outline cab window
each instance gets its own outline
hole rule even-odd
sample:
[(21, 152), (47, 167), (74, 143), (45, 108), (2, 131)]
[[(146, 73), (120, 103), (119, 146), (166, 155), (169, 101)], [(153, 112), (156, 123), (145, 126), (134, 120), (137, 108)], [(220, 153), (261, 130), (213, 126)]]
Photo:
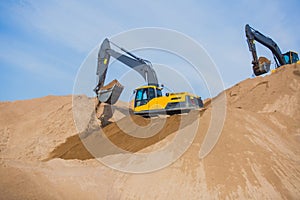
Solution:
[(285, 54), (287, 55), (284, 55), (284, 57), (285, 63), (290, 64), (290, 60), (289, 55)]
[(292, 63), (297, 63), (298, 60), (299, 62), (299, 58), (297, 53), (292, 52)]
[(149, 100), (153, 99), (154, 97), (155, 99), (155, 92), (154, 88), (149, 88)]
[(142, 100), (143, 90), (137, 90), (136, 95), (136, 100)]
[(141, 89), (137, 90), (135, 103), (135, 107), (137, 106), (141, 106), (147, 104), (148, 100), (148, 93), (147, 89)]
[(156, 89), (157, 95), (157, 97), (161, 97), (162, 95), (162, 91), (160, 89)]

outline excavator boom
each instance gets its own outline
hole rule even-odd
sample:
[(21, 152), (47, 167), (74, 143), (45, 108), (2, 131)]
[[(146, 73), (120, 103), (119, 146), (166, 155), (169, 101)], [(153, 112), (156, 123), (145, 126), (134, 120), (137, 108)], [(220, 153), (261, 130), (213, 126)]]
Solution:
[[(145, 80), (149, 85), (153, 85), (158, 86), (158, 82), (156, 74), (150, 62), (146, 60), (139, 58), (131, 53), (120, 47), (111, 42), (106, 38), (101, 45), (100, 49), (98, 53), (98, 62), (96, 75), (98, 76), (98, 81), (97, 85), (94, 90), (100, 102), (112, 104), (116, 103), (118, 99), (124, 88), (119, 82), (115, 80), (104, 87), (104, 84), (110, 59), (111, 56), (131, 68), (138, 72)], [(122, 54), (112, 49), (110, 44), (114, 45), (127, 54), (127, 55)]]

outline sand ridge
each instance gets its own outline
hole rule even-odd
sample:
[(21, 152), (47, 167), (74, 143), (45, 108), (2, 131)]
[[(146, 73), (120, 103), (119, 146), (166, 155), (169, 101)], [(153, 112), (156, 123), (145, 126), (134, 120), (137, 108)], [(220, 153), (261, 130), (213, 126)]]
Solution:
[[(300, 65), (293, 64), (281, 67), (270, 75), (245, 80), (224, 91), (227, 97), (226, 120), (220, 137), (215, 147), (204, 159), (199, 160), (199, 151), (211, 120), (211, 109), (214, 104), (206, 101), (206, 110), (202, 112), (193, 112), (200, 120), (196, 136), (188, 150), (177, 161), (165, 168), (154, 172), (143, 174), (133, 174), (120, 172), (106, 167), (91, 156), (82, 144), (74, 124), (72, 109), (72, 96), (61, 97), (51, 96), (30, 100), (11, 102), (4, 102), (0, 104), (0, 177), (0, 191), (2, 199), (146, 199), (210, 199), (214, 198), (229, 199), (297, 199), (300, 195), (300, 97)], [(107, 135), (113, 142), (130, 152), (147, 152), (172, 142), (180, 120), (177, 115), (167, 118), (165, 125), (158, 135), (149, 140), (141, 140), (140, 143), (127, 136), (122, 135), (117, 123), (128, 124), (130, 130), (135, 131), (130, 125), (131, 116), (122, 115), (120, 121), (111, 123), (104, 128)], [(122, 163), (123, 152), (113, 152), (105, 157)], [(134, 115), (134, 120), (141, 125), (147, 126), (147, 120)], [(90, 140), (96, 139), (91, 135), (85, 139)]]

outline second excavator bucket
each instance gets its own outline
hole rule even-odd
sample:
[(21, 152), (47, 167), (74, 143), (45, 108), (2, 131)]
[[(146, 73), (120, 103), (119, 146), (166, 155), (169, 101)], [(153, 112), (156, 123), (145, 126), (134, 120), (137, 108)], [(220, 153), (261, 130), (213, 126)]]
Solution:
[(100, 89), (98, 93), (98, 100), (103, 103), (114, 104), (117, 102), (124, 88), (124, 86), (120, 84), (117, 80), (114, 80), (108, 84)]
[(258, 62), (258, 66), (253, 66), (253, 69), (256, 76), (263, 74), (264, 74), (270, 71), (270, 69), (271, 61), (265, 57), (259, 57)]

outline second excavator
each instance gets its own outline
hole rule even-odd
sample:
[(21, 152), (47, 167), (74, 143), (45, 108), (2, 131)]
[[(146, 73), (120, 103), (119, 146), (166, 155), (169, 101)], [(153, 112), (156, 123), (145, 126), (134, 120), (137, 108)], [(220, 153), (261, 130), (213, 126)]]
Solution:
[[(163, 87), (159, 86), (156, 73), (150, 61), (138, 57), (132, 53), (117, 45), (110, 41), (106, 38), (101, 45), (98, 55), (98, 62), (97, 69), (98, 83), (94, 90), (100, 103), (115, 104), (119, 98), (124, 88), (117, 80), (115, 80), (105, 86), (104, 84), (110, 59), (111, 56), (122, 63), (138, 72), (143, 77), (147, 84), (136, 88), (134, 92), (135, 96), (132, 107), (133, 113), (137, 115), (147, 116), (153, 116), (159, 114), (175, 114), (187, 112), (191, 110), (203, 107), (203, 103), (201, 97), (187, 92), (170, 93), (162, 94)], [(123, 54), (111, 48), (112, 44), (123, 52)]]
[(300, 63), (299, 58), (297, 53), (293, 51), (289, 51), (283, 54), (282, 53), (278, 45), (270, 38), (264, 35), (258, 31), (254, 29), (247, 24), (245, 27), (245, 31), (249, 48), (252, 54), (253, 59), (252, 61), (253, 67), (253, 71), (256, 76), (258, 76), (266, 73), (269, 72), (270, 68), (271, 61), (264, 57), (257, 57), (257, 53), (256, 49), (255, 42), (256, 41), (260, 43), (269, 49), (272, 52), (276, 65), (275, 69), (283, 65), (295, 63)]

